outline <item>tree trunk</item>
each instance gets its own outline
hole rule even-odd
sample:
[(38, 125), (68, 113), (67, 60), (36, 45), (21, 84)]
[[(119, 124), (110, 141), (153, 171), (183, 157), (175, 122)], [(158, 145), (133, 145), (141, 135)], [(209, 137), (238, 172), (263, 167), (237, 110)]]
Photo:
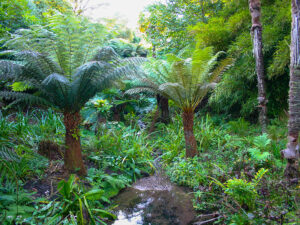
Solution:
[(187, 158), (191, 158), (197, 155), (197, 143), (194, 134), (193, 130), (194, 120), (194, 112), (192, 111), (186, 111), (188, 112), (183, 112), (182, 115), (184, 129), (184, 133), (186, 145), (186, 156)]
[(300, 125), (300, 68), (300, 59), (299, 55), (300, 51), (300, 42), (299, 38), (300, 32), (300, 0), (292, 0), (292, 22), (291, 41), (290, 50), (291, 54), (290, 71), (290, 80), (289, 87), (290, 85), (289, 96), (289, 110), (288, 133), (288, 141), (287, 148), (281, 152), (283, 157), (287, 159), (287, 166), (285, 170), (285, 176), (290, 179), (299, 177), (299, 168), (298, 164), (299, 156), (299, 149), (298, 140)]
[(156, 48), (154, 44), (151, 45), (153, 45), (152, 50), (152, 57), (155, 58), (156, 58)]
[(154, 116), (152, 120), (152, 122), (150, 126), (149, 132), (150, 134), (154, 132), (155, 130), (155, 125), (158, 119), (159, 115), (159, 110), (157, 107), (157, 111), (156, 109)]
[(86, 169), (83, 162), (80, 143), (79, 125), (81, 120), (80, 113), (78, 112), (73, 113), (69, 112), (64, 112), (64, 123), (66, 131), (65, 137), (65, 141), (66, 149), (64, 158), (65, 166), (66, 169), (71, 172), (75, 172), (80, 175), (86, 175)]
[(261, 11), (261, 5), (260, 0), (249, 0), (249, 7), (251, 14), (252, 20), (252, 24), (251, 33), (253, 40), (253, 51), (256, 62), (256, 69), (257, 77), (258, 85), (257, 83), (258, 89), (258, 98), (259, 116), (259, 120), (262, 130), (263, 134), (264, 133), (266, 132), (267, 124), (267, 108), (266, 87), (264, 77), (264, 66), (263, 62), (262, 43), (262, 26), (260, 21)]
[(157, 95), (157, 101), (158, 107), (160, 111), (160, 121), (166, 124), (168, 124), (170, 121), (170, 116), (169, 109), (168, 98), (163, 97), (165, 96)]

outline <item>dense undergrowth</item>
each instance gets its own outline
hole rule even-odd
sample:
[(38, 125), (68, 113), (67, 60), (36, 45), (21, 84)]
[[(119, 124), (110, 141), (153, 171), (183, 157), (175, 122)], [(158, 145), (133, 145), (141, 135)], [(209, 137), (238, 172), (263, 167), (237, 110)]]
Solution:
[(162, 153), (161, 157), (164, 162), (166, 171), (172, 181), (180, 185), (188, 186), (193, 189), (194, 207), (202, 213), (215, 213), (220, 215), (219, 223), (224, 224), (295, 224), (298, 217), (299, 197), (296, 197), (300, 187), (293, 186), (278, 178), (283, 176), (285, 164), (280, 155), (280, 150), (284, 148), (286, 144), (285, 138), (286, 129), (283, 121), (273, 120), (269, 128), (269, 135), (265, 134), (261, 135), (258, 128), (241, 119), (225, 123), (221, 118), (207, 116), (202, 118), (199, 114), (195, 126), (195, 135), (199, 145), (199, 156), (191, 159), (185, 159), (184, 152), (183, 132), (180, 128), (180, 121), (177, 117), (169, 126), (162, 126), (159, 132), (164, 134), (163, 138), (156, 137), (156, 148), (161, 149)]
[[(1, 146), (0, 157), (1, 175), (0, 218), (1, 224), (55, 224), (59, 222), (63, 224), (84, 224), (88, 221), (101, 224), (108, 219), (115, 219), (114, 215), (109, 212), (112, 206), (109, 199), (117, 194), (122, 189), (129, 185), (144, 174), (150, 174), (153, 170), (151, 153), (152, 149), (145, 141), (145, 135), (132, 127), (119, 123), (107, 122), (97, 134), (93, 131), (82, 129), (81, 131), (85, 162), (88, 166), (88, 177), (80, 178), (73, 175), (69, 178), (62, 171), (62, 158), (55, 160), (50, 160), (40, 155), (38, 147), (40, 142), (47, 140), (58, 144), (63, 151), (63, 141), (64, 129), (60, 115), (50, 111), (45, 112), (38, 110), (28, 113), (16, 113), (1, 117)], [(53, 180), (50, 185), (48, 179)], [(33, 182), (36, 186), (30, 186)]]
[[(295, 224), (299, 205), (298, 187), (280, 179), (283, 175), (285, 164), (280, 155), (280, 151), (286, 144), (285, 138), (286, 134), (285, 121), (273, 120), (269, 128), (269, 134), (260, 135), (258, 128), (242, 119), (235, 121), (225, 122), (223, 118), (197, 115), (195, 125), (195, 134), (199, 147), (199, 155), (191, 159), (185, 159), (183, 131), (179, 115), (175, 116), (169, 125), (159, 124), (154, 134), (148, 135), (146, 130), (140, 129), (141, 119), (132, 114), (127, 115), (125, 122), (107, 122), (99, 123), (97, 129), (81, 128), (82, 144), (85, 163), (88, 167), (88, 176), (82, 179), (74, 175), (69, 177), (62, 172), (62, 158), (48, 159), (40, 155), (40, 142), (47, 140), (57, 144), (63, 153), (64, 128), (61, 119), (61, 115), (51, 111), (35, 110), (29, 113), (15, 113), (0, 117), (1, 143), (1, 175), (0, 218), (1, 224), (56, 224), (84, 224), (88, 221), (95, 224), (102, 224), (116, 217), (111, 213), (114, 206), (110, 199), (117, 195), (119, 191), (129, 185), (137, 179), (154, 171), (153, 161), (154, 157), (159, 157), (166, 172), (170, 179), (177, 184), (190, 187), (195, 209), (200, 213), (215, 213), (219, 215), (218, 223), (225, 224)], [(143, 118), (145, 123), (149, 122), (149, 118)], [(35, 187), (29, 184), (36, 183)]]

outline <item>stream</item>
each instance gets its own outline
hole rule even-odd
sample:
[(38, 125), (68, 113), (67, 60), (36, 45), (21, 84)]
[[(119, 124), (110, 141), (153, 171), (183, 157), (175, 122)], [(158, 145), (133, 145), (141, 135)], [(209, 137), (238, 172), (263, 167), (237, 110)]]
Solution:
[(130, 187), (127, 188), (116, 197), (114, 203), (119, 206), (114, 210), (115, 215), (117, 215), (117, 219), (111, 224), (116, 225), (133, 225), (137, 224), (146, 225), (187, 225), (192, 223), (196, 216), (195, 212), (192, 205), (191, 199), (186, 190), (171, 183), (165, 175), (160, 172), (159, 167), (154, 175), (140, 179)]

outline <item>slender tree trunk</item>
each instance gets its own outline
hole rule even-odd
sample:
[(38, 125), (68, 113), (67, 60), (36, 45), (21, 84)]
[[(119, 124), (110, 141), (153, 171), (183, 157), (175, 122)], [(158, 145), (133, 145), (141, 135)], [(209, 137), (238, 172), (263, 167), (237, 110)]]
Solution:
[(163, 97), (165, 96), (157, 95), (157, 102), (160, 112), (160, 121), (166, 124), (168, 124), (170, 121), (170, 116), (169, 109), (168, 98)]
[(75, 172), (80, 175), (86, 175), (86, 170), (82, 157), (80, 142), (79, 126), (81, 118), (79, 112), (72, 113), (68, 112), (64, 112), (64, 123), (66, 131), (65, 140), (66, 149), (64, 159), (65, 164), (65, 168), (71, 172)]
[(150, 134), (154, 132), (155, 128), (156, 121), (158, 120), (159, 114), (159, 109), (158, 107), (154, 115), (152, 122), (150, 126), (149, 132)]
[(287, 166), (285, 170), (285, 176), (290, 179), (299, 177), (299, 168), (298, 164), (299, 156), (299, 147), (298, 140), (300, 125), (300, 55), (299, 57), (300, 49), (300, 41), (299, 37), (300, 33), (300, 0), (292, 0), (292, 20), (291, 41), (290, 50), (291, 54), (290, 71), (290, 80), (289, 87), (290, 85), (289, 96), (289, 110), (288, 133), (288, 141), (287, 148), (281, 152), (283, 157), (287, 159)]
[(262, 43), (262, 26), (260, 21), (261, 13), (261, 5), (260, 0), (249, 0), (249, 8), (251, 13), (252, 21), (252, 25), (251, 32), (253, 40), (253, 51), (256, 62), (256, 69), (257, 77), (258, 85), (257, 83), (258, 89), (258, 97), (259, 117), (259, 121), (261, 125), (262, 131), (264, 133), (266, 132), (267, 124), (267, 108), (266, 87), (264, 77), (264, 66), (263, 62)]
[(155, 58), (156, 58), (156, 48), (154, 44), (151, 45), (153, 45), (152, 50), (152, 57)]
[(204, 4), (204, 0), (200, 0), (200, 2), (199, 2), (201, 6), (202, 22), (205, 22), (205, 15)]
[(197, 143), (195, 138), (193, 129), (194, 121), (194, 112), (192, 111), (182, 112), (182, 117), (184, 129), (184, 133), (186, 145), (186, 156), (187, 158), (191, 158), (197, 155)]

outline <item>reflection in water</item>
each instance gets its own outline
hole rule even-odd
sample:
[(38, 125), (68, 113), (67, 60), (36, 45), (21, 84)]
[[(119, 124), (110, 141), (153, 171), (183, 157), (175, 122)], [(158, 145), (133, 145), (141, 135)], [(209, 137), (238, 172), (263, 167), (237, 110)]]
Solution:
[(156, 175), (141, 179), (131, 187), (126, 189), (126, 190), (117, 196), (115, 202), (118, 206), (115, 211), (118, 218), (111, 224), (118, 225), (132, 225), (136, 224), (147, 225), (186, 225), (192, 222), (195, 217), (195, 213), (190, 199), (187, 193), (180, 188), (171, 184), (167, 179), (159, 175)]
[(112, 224), (117, 225), (126, 225), (139, 224), (143, 224), (143, 213), (144, 209), (154, 200), (151, 198), (149, 198), (146, 203), (141, 203), (137, 204), (132, 214), (127, 214), (126, 211), (119, 210), (117, 216), (118, 219)]

